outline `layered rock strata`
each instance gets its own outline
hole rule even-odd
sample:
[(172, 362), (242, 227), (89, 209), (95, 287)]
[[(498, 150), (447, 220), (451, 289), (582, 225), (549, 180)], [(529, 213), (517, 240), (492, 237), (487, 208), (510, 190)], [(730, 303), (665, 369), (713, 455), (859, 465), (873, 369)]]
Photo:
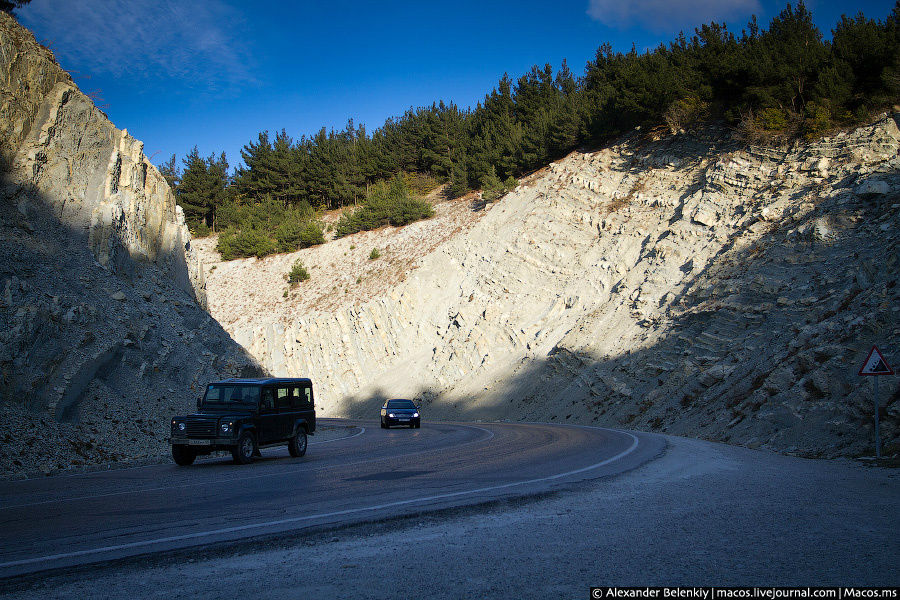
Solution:
[(39, 199), (58, 220), (77, 232), (83, 232), (98, 262), (105, 267), (130, 275), (136, 262), (153, 262), (205, 306), (206, 295), (202, 269), (192, 248), (182, 212), (165, 180), (143, 153), (143, 143), (116, 128), (58, 65), (49, 51), (37, 44), (31, 34), (17, 25), (11, 17), (3, 14), (0, 25), (0, 166), (4, 168), (6, 184), (2, 191), (6, 201), (15, 204), (24, 212), (29, 211), (29, 202)]
[(169, 418), (190, 410), (207, 380), (259, 373), (257, 365), (199, 305), (206, 302), (202, 271), (180, 212), (164, 179), (143, 154), (142, 143), (116, 128), (73, 83), (45, 48), (6, 14), (0, 13), (0, 157), (4, 171), (0, 195), (0, 441), (0, 478), (162, 458), (168, 453)]
[[(466, 419), (520, 419), (641, 428), (818, 456), (850, 455), (871, 448), (873, 414), (870, 381), (855, 377), (859, 365), (874, 342), (893, 357), (898, 330), (900, 136), (894, 115), (884, 115), (871, 125), (816, 141), (776, 149), (748, 146), (718, 127), (660, 139), (638, 132), (596, 152), (577, 152), (526, 179), (476, 223), (425, 254), (383, 293), (349, 295), (336, 288), (327, 308), (291, 294), (277, 309), (246, 298), (240, 313), (213, 305), (213, 315), (272, 372), (315, 377), (326, 414), (371, 417), (383, 397), (408, 396), (422, 399), (427, 416)], [(259, 264), (251, 259), (209, 274), (211, 294), (233, 293)], [(896, 379), (882, 380), (882, 435), (889, 445), (896, 443), (899, 405)], [(339, 268), (321, 271), (320, 277), (353, 277)], [(313, 249), (297, 254), (308, 265), (317, 265)]]

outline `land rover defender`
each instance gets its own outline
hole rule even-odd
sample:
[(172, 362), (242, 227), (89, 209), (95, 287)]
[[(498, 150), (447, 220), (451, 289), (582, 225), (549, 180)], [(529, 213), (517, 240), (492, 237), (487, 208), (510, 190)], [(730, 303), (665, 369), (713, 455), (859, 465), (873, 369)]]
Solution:
[(291, 457), (302, 457), (307, 451), (307, 436), (316, 432), (316, 419), (312, 381), (307, 378), (268, 378), (264, 379), (230, 379), (208, 384), (204, 397), (198, 398), (196, 414), (174, 417), (171, 422), (171, 442), (173, 459), (179, 466), (191, 465), (197, 456), (223, 450), (230, 451), (236, 464), (251, 463), (261, 448), (287, 444)]

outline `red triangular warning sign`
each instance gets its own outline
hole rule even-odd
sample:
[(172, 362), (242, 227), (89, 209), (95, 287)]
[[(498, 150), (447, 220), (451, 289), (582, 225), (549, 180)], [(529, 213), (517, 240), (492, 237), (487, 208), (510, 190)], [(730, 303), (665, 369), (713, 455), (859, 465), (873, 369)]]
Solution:
[(894, 371), (882, 356), (877, 346), (873, 346), (865, 362), (859, 371), (858, 375), (862, 376), (885, 375), (893, 375)]

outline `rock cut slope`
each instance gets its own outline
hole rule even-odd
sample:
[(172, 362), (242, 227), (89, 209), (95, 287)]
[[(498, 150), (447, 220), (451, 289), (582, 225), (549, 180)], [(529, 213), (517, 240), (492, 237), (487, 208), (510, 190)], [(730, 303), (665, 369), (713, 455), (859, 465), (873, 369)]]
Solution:
[[(212, 306), (212, 314), (255, 356), (274, 373), (313, 376), (319, 384), (320, 405), (328, 415), (373, 416), (383, 397), (410, 396), (423, 400), (427, 416), (466, 419), (523, 419), (649, 429), (818, 456), (858, 453), (872, 446), (871, 391), (855, 374), (872, 343), (891, 353), (898, 338), (897, 305), (900, 138), (895, 112), (857, 130), (783, 148), (750, 147), (719, 127), (661, 138), (636, 132), (596, 152), (577, 152), (526, 179), (471, 226), (424, 253), (389, 290), (346, 294), (336, 286), (327, 304), (305, 302), (302, 291), (264, 309), (249, 296), (238, 306)], [(210, 296), (231, 294), (267, 263), (250, 259), (207, 273)], [(898, 409), (896, 379), (882, 381), (883, 440), (896, 443)], [(360, 263), (335, 261), (312, 276), (327, 283), (354, 279)], [(398, 234), (389, 227), (377, 238), (349, 238), (339, 243), (378, 245)], [(315, 248), (276, 260), (316, 265)]]
[(73, 83), (47, 50), (7, 14), (0, 13), (0, 310), (0, 476), (13, 476), (158, 456), (168, 453), (169, 416), (189, 410), (201, 386), (208, 380), (231, 374), (258, 372), (255, 363), (200, 306), (206, 302), (202, 271), (181, 213), (166, 182), (143, 153), (142, 143), (115, 127)]

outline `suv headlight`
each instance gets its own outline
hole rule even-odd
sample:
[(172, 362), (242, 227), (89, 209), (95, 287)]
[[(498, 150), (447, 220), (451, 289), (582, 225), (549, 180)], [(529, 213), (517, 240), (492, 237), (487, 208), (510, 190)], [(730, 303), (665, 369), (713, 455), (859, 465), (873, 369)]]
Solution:
[(172, 424), (172, 428), (173, 432), (184, 432), (186, 428), (185, 422), (177, 421), (173, 419)]
[(223, 422), (220, 426), (220, 430), (222, 434), (230, 434), (232, 430), (233, 424), (232, 422)]

